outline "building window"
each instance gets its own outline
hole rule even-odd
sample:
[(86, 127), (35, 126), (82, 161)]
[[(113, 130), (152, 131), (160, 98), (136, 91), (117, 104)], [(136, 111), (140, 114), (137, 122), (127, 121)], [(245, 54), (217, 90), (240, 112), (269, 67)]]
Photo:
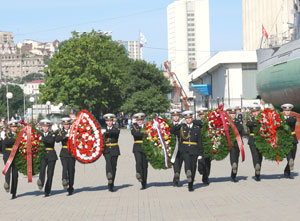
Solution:
[(188, 46), (195, 46), (195, 43), (189, 43)]
[(188, 38), (188, 41), (192, 42), (190, 41), (195, 41), (195, 39), (193, 38)]
[(195, 36), (195, 34), (193, 33), (188, 33), (188, 36)]
[(194, 23), (188, 23), (188, 26), (194, 26)]
[(194, 31), (195, 29), (193, 28), (189, 28), (186, 30), (190, 31)]

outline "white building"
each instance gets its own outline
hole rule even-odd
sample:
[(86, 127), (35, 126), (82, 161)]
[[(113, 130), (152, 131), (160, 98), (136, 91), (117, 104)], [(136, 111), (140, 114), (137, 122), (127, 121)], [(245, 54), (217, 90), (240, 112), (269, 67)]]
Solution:
[(199, 67), (196, 71), (192, 72), (190, 80), (192, 89), (194, 87), (197, 102), (197, 106), (203, 106), (216, 107), (218, 103), (224, 102), (225, 108), (229, 106), (241, 106), (241, 96), (243, 99), (243, 106), (251, 105), (255, 102), (260, 102), (256, 99), (257, 95), (256, 84), (257, 62), (256, 51), (222, 51), (213, 56), (206, 62)]
[(294, 16), (295, 0), (243, 0), (242, 3), (243, 30), (243, 50), (255, 50), (260, 48), (262, 37), (262, 24), (269, 35), (269, 40), (263, 39), (262, 47), (267, 47), (270, 45), (279, 45), (285, 43), (290, 40), (293, 33)]
[(28, 82), (24, 84), (24, 94), (27, 95), (33, 95), (38, 94), (40, 93), (39, 89), (40, 85), (44, 85), (44, 80), (33, 80), (35, 81)]
[(209, 0), (176, 0), (167, 7), (168, 32), (168, 59), (171, 71), (176, 74), (183, 88), (189, 96), (189, 73), (193, 71), (210, 57), (210, 40), (209, 17)]
[(140, 44), (140, 41), (119, 41), (120, 44), (124, 46), (127, 52), (129, 58), (136, 60), (142, 60), (142, 48)]
[(48, 56), (51, 58), (56, 51), (58, 50), (59, 42), (60, 41), (56, 40), (52, 42), (39, 42), (32, 40), (24, 40), (24, 42), (20, 43), (17, 44), (17, 48), (24, 54), (29, 55), (27, 54), (32, 54), (42, 56)]

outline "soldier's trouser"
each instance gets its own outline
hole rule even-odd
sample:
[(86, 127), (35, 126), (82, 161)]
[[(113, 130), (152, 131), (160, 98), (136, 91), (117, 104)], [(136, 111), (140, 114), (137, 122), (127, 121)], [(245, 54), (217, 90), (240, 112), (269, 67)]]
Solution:
[(181, 153), (179, 152), (177, 152), (177, 157), (176, 155), (175, 161), (173, 165), (174, 174), (177, 173), (179, 173), (180, 174), (183, 162), (183, 158)]
[(289, 175), (290, 175), (290, 171), (289, 160), (291, 159), (295, 160), (295, 158), (297, 150), (297, 144), (293, 144), (293, 147), (287, 156), (287, 164), (284, 171), (284, 174)]
[(235, 142), (231, 149), (230, 154), (230, 160), (231, 166), (234, 162), (235, 163), (238, 165), (240, 152), (237, 142)]
[(194, 181), (197, 165), (197, 160), (198, 156), (196, 155), (189, 155), (189, 153), (183, 153), (183, 160), (185, 164), (185, 171), (186, 173), (189, 169), (191, 171), (192, 175), (192, 184)]
[(201, 175), (203, 175), (202, 180), (207, 180), (210, 174), (211, 164), (211, 160), (208, 156), (208, 158), (204, 158), (203, 160), (203, 158), (198, 160), (198, 170)]
[(146, 155), (142, 152), (134, 152), (134, 154), (136, 162), (136, 173), (137, 173), (141, 174), (143, 182), (147, 183), (147, 176), (148, 162), (146, 158)]
[[(11, 191), (11, 194), (16, 194), (18, 181), (18, 170), (15, 165), (15, 162), (13, 161), (10, 166), (5, 175), (5, 181), (10, 187), (10, 177), (12, 173)], [(8, 157), (3, 157), (4, 161), (4, 165), (5, 165), (8, 159)]]
[(42, 184), (42, 186), (44, 186), (45, 178), (46, 166), (47, 168), (47, 180), (45, 188), (45, 193), (48, 194), (51, 192), (52, 183), (54, 172), (56, 161), (56, 160), (51, 161), (47, 161), (49, 160), (45, 158), (42, 158), (40, 166), (40, 172), (39, 179), (41, 180)]
[(104, 154), (104, 155), (106, 162), (106, 174), (111, 173), (112, 175), (112, 184), (114, 184), (115, 177), (117, 168), (117, 164), (118, 156), (111, 156), (111, 155), (109, 152), (108, 154)]
[(262, 155), (258, 150), (255, 145), (249, 145), (250, 147), (251, 152), (253, 161), (254, 169), (257, 163), (258, 164), (259, 164), (261, 168), (262, 160)]
[(73, 189), (75, 173), (75, 165), (76, 161), (75, 158), (71, 157), (60, 157), (62, 165), (62, 179), (65, 179), (69, 181), (69, 188), (72, 189)]

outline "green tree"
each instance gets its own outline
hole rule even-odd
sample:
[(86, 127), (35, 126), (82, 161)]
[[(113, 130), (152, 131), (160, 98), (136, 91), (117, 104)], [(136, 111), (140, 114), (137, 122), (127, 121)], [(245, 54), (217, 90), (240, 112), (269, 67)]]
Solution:
[[(12, 93), (13, 94), (13, 98), (9, 100), (9, 106), (10, 114), (10, 118), (16, 114), (20, 116), (24, 116), (24, 101), (23, 103), (24, 97), (23, 91), (19, 86), (9, 85), (8, 86), (8, 91)], [(7, 118), (7, 106), (6, 91), (6, 87), (4, 86), (3, 85), (0, 89), (0, 114), (1, 118), (3, 117)]]
[(35, 80), (44, 80), (45, 76), (44, 78), (44, 74), (38, 73), (33, 73), (29, 74), (22, 78), (21, 82), (24, 83), (25, 83)]
[(167, 94), (171, 92), (172, 88), (169, 82), (163, 75), (162, 71), (157, 68), (154, 64), (150, 64), (145, 61), (132, 61), (130, 68), (129, 73), (124, 77), (122, 94), (124, 102), (121, 108), (121, 110), (128, 114), (132, 114), (141, 111), (147, 114), (157, 113), (161, 113), (166, 111), (170, 107), (170, 102), (168, 99)]
[(95, 114), (99, 114), (108, 111), (114, 111), (118, 110), (122, 103), (121, 93), (122, 79), (130, 62), (127, 56), (125, 48), (112, 40), (110, 36), (100, 35), (95, 30), (90, 33), (84, 33), (80, 35), (74, 31), (71, 38), (60, 44), (59, 50), (50, 61), (46, 70), (47, 75), (45, 85), (41, 87), (42, 96), (40, 98), (42, 103), (49, 100), (53, 103), (63, 103), (78, 111), (85, 109), (91, 111)]

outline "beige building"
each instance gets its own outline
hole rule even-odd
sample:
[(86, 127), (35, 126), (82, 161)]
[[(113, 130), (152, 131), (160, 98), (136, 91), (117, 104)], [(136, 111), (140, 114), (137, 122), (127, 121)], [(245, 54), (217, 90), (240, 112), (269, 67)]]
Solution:
[(119, 43), (124, 46), (127, 52), (129, 58), (136, 60), (142, 60), (142, 47), (140, 45), (140, 41), (121, 41), (120, 39)]
[(48, 56), (51, 58), (53, 55), (58, 49), (59, 42), (60, 41), (56, 40), (52, 42), (48, 42), (42, 43), (44, 42), (39, 42), (32, 40), (24, 40), (24, 42), (20, 43), (17, 44), (17, 46), (18, 50), (22, 52), (22, 54), (28, 55), (31, 54), (43, 56)]
[(0, 45), (4, 44), (13, 45), (14, 45), (13, 37), (13, 33), (11, 32), (6, 32), (0, 31)]
[[(243, 49), (249, 51), (259, 49), (261, 44), (263, 48), (276, 45), (280, 45), (287, 42), (291, 40), (293, 33), (294, 16), (296, 0), (242, 0), (243, 33)], [(265, 36), (262, 40), (262, 24), (270, 37), (266, 40)]]
[(18, 53), (14, 53), (16, 54), (0, 54), (0, 67), (1, 73), (9, 78), (21, 78), (29, 74), (34, 73), (39, 73), (44, 74), (44, 63), (43, 56), (39, 56), (27, 57), (22, 58), (22, 56)]
[(44, 84), (44, 80), (33, 80), (35, 81), (28, 82), (24, 84), (24, 94), (27, 95), (33, 95), (41, 93), (39, 91), (39, 86)]

